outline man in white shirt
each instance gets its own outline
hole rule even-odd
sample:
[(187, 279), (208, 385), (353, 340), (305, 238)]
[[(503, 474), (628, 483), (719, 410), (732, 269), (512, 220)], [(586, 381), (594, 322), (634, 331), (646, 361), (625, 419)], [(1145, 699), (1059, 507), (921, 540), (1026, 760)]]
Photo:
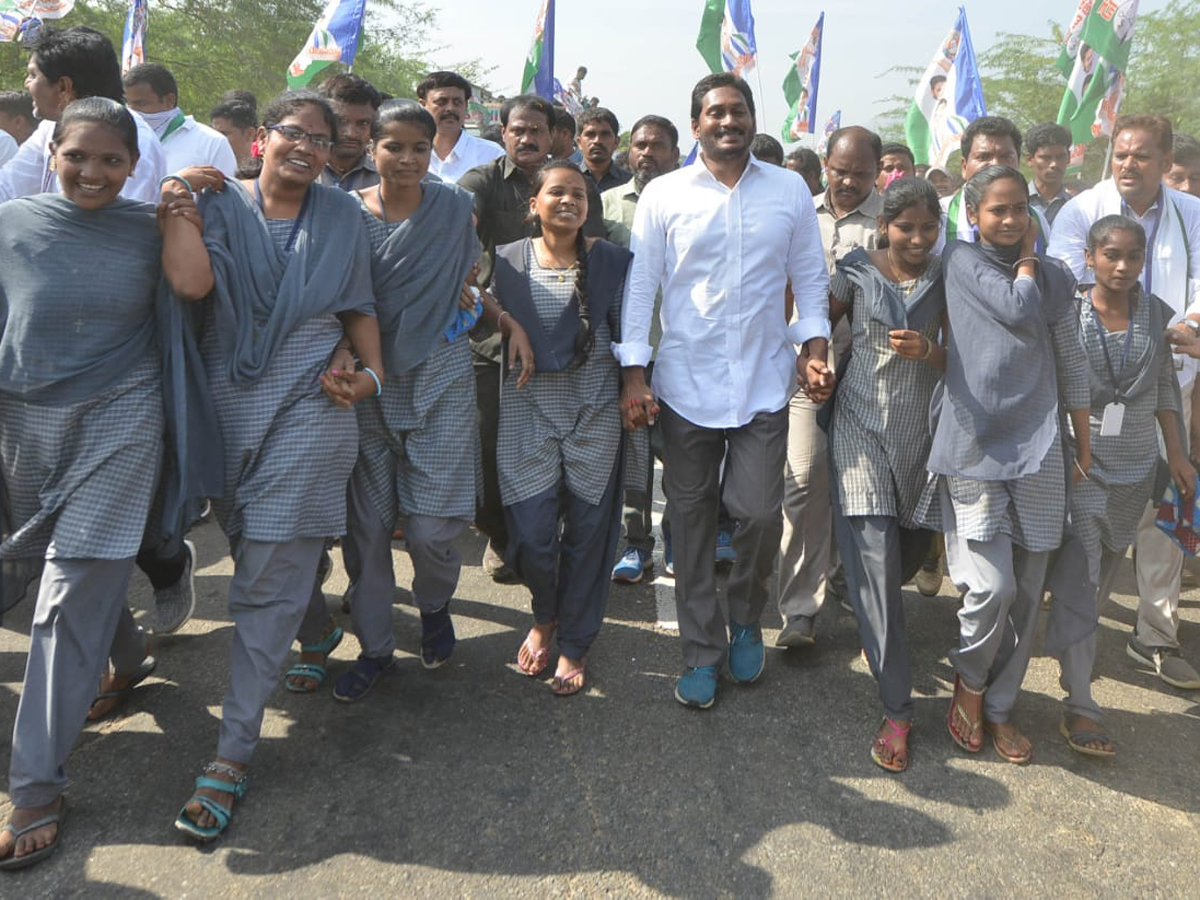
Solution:
[(505, 154), (504, 147), (468, 134), (463, 126), (472, 92), (470, 83), (455, 72), (438, 71), (430, 74), (417, 86), (418, 102), (434, 117), (437, 127), (428, 170), (445, 182), (454, 183), (469, 170), (497, 159)]
[[(1172, 167), (1172, 128), (1164, 116), (1120, 116), (1113, 126), (1112, 177), (1069, 201), (1056, 216), (1048, 253), (1066, 262), (1080, 281), (1090, 281), (1084, 255), (1087, 234), (1094, 222), (1107, 215), (1125, 215), (1139, 222), (1146, 231), (1148, 244), (1142, 283), (1145, 292), (1155, 294), (1174, 309), (1173, 329), (1190, 340), (1200, 328), (1200, 305), (1197, 301), (1200, 278), (1200, 200), (1164, 186), (1162, 180)], [(1163, 681), (1180, 689), (1200, 689), (1200, 674), (1180, 655), (1178, 635), (1180, 581), (1183, 552), (1154, 525), (1156, 506), (1151, 502), (1143, 515), (1136, 538), (1136, 571), (1139, 599), (1138, 621), (1127, 643), (1127, 654), (1141, 664), (1152, 667)], [(1197, 364), (1193, 358), (1176, 361), (1186, 433), (1198, 425), (1192, 407)], [(1192, 455), (1200, 442), (1191, 436)]]
[(8, 134), (18, 146), (31, 136), (38, 124), (33, 112), (31, 95), (26, 91), (6, 90), (0, 92), (0, 130)]
[[(35, 114), (43, 120), (36, 130), (20, 147), (16, 155), (0, 169), (0, 202), (20, 197), (59, 190), (58, 179), (50, 165), (52, 156), (49, 149), (56, 121), (70, 101), (97, 95), (123, 103), (123, 92), (119, 62), (110, 40), (94, 28), (76, 26), (62, 30), (46, 30), (35, 44), (27, 66), (25, 86), (32, 96)], [(122, 197), (158, 204), (160, 197), (159, 180), (167, 173), (164, 154), (154, 133), (140, 116), (134, 112), (133, 117), (138, 129), (139, 160), (121, 192)]]
[[(833, 377), (825, 364), (828, 336), (828, 275), (811, 193), (798, 174), (753, 160), (749, 148), (756, 130), (753, 98), (748, 84), (729, 72), (703, 78), (692, 92), (692, 130), (702, 149), (697, 163), (655, 179), (643, 190), (635, 213), (631, 246), (634, 256), (626, 286), (621, 342), (613, 350), (623, 368), (622, 407), (629, 427), (638, 427), (657, 415), (663, 439), (664, 491), (668, 499), (675, 558), (677, 610), (686, 669), (676, 686), (675, 698), (685, 705), (708, 709), (715, 700), (718, 669), (727, 659), (733, 681), (751, 683), (763, 672), (764, 654), (760, 624), (780, 540), (788, 400), (796, 388), (796, 343), (805, 345), (804, 379), (815, 395), (829, 395)], [(716, 539), (721, 459), (726, 458), (724, 501), (737, 525), (733, 540), (737, 557), (728, 581), (729, 632), (718, 604), (711, 550)], [(655, 364), (653, 395), (645, 382), (644, 368), (652, 356), (649, 338), (656, 293), (662, 288), (662, 336)], [(784, 295), (790, 278), (798, 312), (795, 323), (785, 328)]]
[(154, 131), (163, 147), (168, 173), (176, 173), (192, 166), (210, 166), (219, 170), (228, 178), (236, 177), (237, 161), (229, 142), (222, 134), (184, 114), (177, 104), (178, 87), (172, 73), (164, 66), (153, 63), (143, 63), (132, 68), (122, 77), (127, 106), (141, 115)]
[(18, 146), (15, 140), (6, 132), (0, 130), (0, 166), (2, 166), (17, 153)]

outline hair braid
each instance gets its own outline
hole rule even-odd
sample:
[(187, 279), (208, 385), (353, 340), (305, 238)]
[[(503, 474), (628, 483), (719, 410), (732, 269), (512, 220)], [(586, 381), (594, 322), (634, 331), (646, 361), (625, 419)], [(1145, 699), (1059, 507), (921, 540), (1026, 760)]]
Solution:
[(580, 324), (574, 343), (574, 355), (570, 366), (577, 369), (585, 363), (594, 345), (595, 336), (591, 321), (590, 305), (587, 292), (588, 270), (588, 257), (587, 242), (581, 227), (576, 236), (577, 266), (574, 294), (577, 301)]

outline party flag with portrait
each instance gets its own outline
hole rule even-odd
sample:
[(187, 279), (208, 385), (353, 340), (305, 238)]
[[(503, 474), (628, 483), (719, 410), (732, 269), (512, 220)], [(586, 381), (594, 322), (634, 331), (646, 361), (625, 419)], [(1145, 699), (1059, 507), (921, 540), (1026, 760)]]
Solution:
[(815, 129), (824, 16), (822, 11), (804, 47), (790, 56), (792, 64), (783, 83), (783, 88), (789, 111), (782, 128), (782, 136), (785, 142), (799, 141), (802, 134), (812, 134)]

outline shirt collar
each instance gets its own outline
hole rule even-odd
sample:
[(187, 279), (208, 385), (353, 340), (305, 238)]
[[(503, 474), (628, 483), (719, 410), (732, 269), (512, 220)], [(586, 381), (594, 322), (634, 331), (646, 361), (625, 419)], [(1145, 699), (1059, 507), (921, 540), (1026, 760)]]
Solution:
[(835, 212), (829, 197), (829, 189), (820, 195), (815, 207), (819, 210), (824, 210), (837, 221), (858, 215), (870, 218), (873, 223), (882, 212), (882, 197), (873, 187), (871, 191), (857, 207), (844, 215), (838, 216)]
[(509, 155), (506, 152), (503, 157), (499, 157), (502, 161), (502, 176), (505, 180), (509, 180), (516, 175), (528, 181), (529, 177), (524, 170), (515, 164)]
[[(713, 182), (724, 187), (716, 178), (704, 163), (702, 153), (700, 153), (693, 164), (682, 169), (679, 171), (689, 171), (695, 180), (699, 180), (706, 177)], [(748, 159), (748, 163), (733, 188), (735, 188), (741, 184), (754, 169), (762, 169), (764, 164), (751, 154)]]
[(330, 163), (327, 163), (326, 168), (331, 174), (336, 179), (340, 182), (361, 171), (373, 173), (378, 173), (370, 153), (364, 153), (363, 155), (355, 166), (343, 174), (339, 174)]

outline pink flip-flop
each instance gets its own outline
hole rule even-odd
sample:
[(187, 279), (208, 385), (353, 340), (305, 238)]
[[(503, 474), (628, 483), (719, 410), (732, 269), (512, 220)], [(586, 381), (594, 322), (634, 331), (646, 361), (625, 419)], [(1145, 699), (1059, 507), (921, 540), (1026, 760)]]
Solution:
[[(544, 646), (536, 650), (532, 647), (528, 635), (517, 654), (517, 664), (523, 673), (531, 677), (535, 677), (541, 674), (547, 666), (549, 659), (549, 648)], [(529, 665), (522, 663), (522, 651), (528, 652), (530, 660)]]

